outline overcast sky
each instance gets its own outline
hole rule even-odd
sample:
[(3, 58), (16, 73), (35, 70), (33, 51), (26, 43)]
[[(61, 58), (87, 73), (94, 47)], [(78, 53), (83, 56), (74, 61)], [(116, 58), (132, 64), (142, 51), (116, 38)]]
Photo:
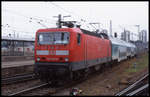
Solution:
[[(57, 19), (52, 16), (57, 16), (58, 14), (62, 14), (63, 16), (67, 15), (71, 15), (71, 17), (64, 18), (64, 20), (75, 20), (79, 21), (83, 25), (82, 28), (88, 29), (87, 26), (89, 22), (99, 22), (101, 23), (100, 28), (107, 29), (109, 33), (109, 24), (110, 20), (112, 20), (113, 32), (117, 32), (119, 36), (123, 29), (124, 28), (125, 28), (136, 34), (138, 30), (136, 29), (138, 28), (133, 25), (140, 25), (140, 30), (145, 29), (148, 31), (148, 2), (72, 2), (49, 2), (45, 1), (41, 2), (3, 2), (5, 1), (1, 2), (2, 6), (2, 23), (1, 21), (2, 27), (2, 36), (8, 36), (9, 32), (13, 37), (14, 31), (17, 38), (18, 37), (34, 37), (37, 30), (41, 28), (47, 28), (56, 27), (56, 23)], [(81, 18), (82, 19), (86, 20), (86, 22), (81, 22)], [(40, 25), (39, 23), (36, 23), (40, 21), (40, 20), (43, 20)], [(89, 30), (95, 29), (89, 25), (90, 29)], [(136, 38), (138, 37), (134, 36), (134, 40), (138, 39)], [(30, 18), (35, 18), (31, 20)]]

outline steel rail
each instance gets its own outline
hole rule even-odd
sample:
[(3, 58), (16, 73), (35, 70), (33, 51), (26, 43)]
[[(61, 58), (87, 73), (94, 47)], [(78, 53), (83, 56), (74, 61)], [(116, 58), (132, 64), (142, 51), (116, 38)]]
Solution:
[(135, 85), (136, 87), (138, 83), (139, 83), (149, 76), (149, 74), (146, 74), (146, 75), (137, 81), (133, 84), (128, 87), (122, 91), (116, 94), (115, 96), (120, 96), (124, 94), (130, 90), (131, 89), (135, 87)]
[(18, 95), (22, 93), (28, 92), (33, 90), (36, 89), (43, 87), (49, 84), (47, 83), (42, 83), (44, 84), (40, 84), (40, 85), (29, 88), (19, 91), (15, 93), (10, 94), (9, 96), (13, 96)]
[(149, 87), (149, 84), (147, 84), (143, 86), (128, 94), (126, 95), (128, 96), (132, 96), (136, 94)]
[(16, 82), (23, 81), (35, 78), (34, 76), (36, 75), (33, 73), (29, 74), (19, 75), (12, 77), (2, 79), (2, 85), (11, 84)]

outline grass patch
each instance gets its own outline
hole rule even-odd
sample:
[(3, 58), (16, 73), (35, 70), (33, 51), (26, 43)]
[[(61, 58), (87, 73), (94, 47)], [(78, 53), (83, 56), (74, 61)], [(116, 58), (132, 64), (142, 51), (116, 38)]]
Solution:
[[(128, 63), (132, 65), (125, 71), (129, 73), (136, 72), (137, 72), (144, 69), (144, 68), (148, 68), (149, 61), (148, 63), (148, 61), (149, 57), (148, 59), (149, 55), (150, 54), (146, 53), (142, 55), (141, 54), (140, 58), (135, 58), (137, 59), (133, 62)], [(135, 64), (137, 65), (134, 65)]]

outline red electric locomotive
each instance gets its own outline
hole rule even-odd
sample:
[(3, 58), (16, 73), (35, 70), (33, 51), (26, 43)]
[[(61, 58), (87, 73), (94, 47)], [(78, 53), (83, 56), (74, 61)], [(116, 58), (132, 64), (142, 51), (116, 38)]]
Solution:
[(62, 80), (69, 78), (74, 79), (76, 75), (77, 76), (84, 76), (86, 75), (89, 68), (93, 68), (97, 70), (99, 68), (100, 68), (103, 63), (110, 62), (111, 60), (111, 44), (109, 39), (104, 38), (104, 36), (100, 34), (91, 32), (83, 29), (77, 28), (51, 28), (49, 29), (41, 29), (36, 32), (35, 47), (35, 70), (38, 74), (39, 75), (41, 80), (47, 81), (51, 81)]

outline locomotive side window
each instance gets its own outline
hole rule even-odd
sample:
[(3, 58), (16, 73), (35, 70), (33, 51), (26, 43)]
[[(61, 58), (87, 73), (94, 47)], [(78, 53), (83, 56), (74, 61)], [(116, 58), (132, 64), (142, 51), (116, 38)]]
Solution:
[(79, 46), (81, 42), (81, 34), (77, 34), (77, 42)]

